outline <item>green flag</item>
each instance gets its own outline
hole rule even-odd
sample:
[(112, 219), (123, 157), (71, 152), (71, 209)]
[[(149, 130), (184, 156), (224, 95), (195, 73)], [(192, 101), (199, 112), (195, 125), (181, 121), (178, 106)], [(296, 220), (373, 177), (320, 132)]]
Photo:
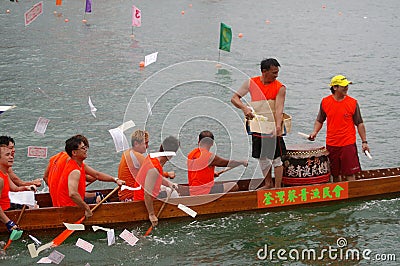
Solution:
[(230, 48), (232, 39), (232, 32), (231, 27), (221, 22), (220, 31), (220, 38), (219, 49), (229, 52), (230, 52)]

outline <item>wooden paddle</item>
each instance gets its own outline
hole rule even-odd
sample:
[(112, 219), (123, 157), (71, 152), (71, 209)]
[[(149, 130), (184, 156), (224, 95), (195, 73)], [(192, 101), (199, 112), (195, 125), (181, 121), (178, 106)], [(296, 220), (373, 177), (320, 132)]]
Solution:
[[(16, 229), (11, 232), (10, 237), (8, 241), (4, 247), (3, 249), (6, 250), (11, 244), (12, 240), (18, 240), (21, 236), (23, 231), (21, 230)], [(26, 208), (26, 205), (24, 204), (22, 209), (17, 220), (16, 224), (18, 225)]]
[[(167, 194), (167, 197), (165, 201), (162, 205), (157, 214), (157, 217), (158, 219), (163, 210), (167, 202), (170, 198), (171, 195), (173, 191), (173, 189), (171, 189), (171, 192)], [(153, 225), (151, 225), (148, 229), (144, 235), (144, 236), (148, 236), (151, 232), (153, 228)]]
[[(64, 231), (55, 238), (53, 239), (52, 244), (53, 247), (56, 247), (63, 243), (74, 231), (74, 230), (65, 229)], [(119, 186), (117, 186), (106, 196), (90, 210), (93, 212), (104, 202), (114, 193), (119, 189)], [(85, 216), (84, 216), (74, 223), (76, 224), (79, 224), (83, 222), (85, 220)]]

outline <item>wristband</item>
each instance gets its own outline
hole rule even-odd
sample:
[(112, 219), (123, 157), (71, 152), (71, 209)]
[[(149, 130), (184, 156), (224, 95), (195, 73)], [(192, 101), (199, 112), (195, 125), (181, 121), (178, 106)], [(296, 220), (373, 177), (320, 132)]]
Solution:
[(11, 232), (13, 227), (16, 226), (15, 222), (14, 222), (11, 220), (9, 221), (5, 224), (6, 226), (8, 231)]
[(368, 141), (362, 141), (362, 144), (368, 144)]

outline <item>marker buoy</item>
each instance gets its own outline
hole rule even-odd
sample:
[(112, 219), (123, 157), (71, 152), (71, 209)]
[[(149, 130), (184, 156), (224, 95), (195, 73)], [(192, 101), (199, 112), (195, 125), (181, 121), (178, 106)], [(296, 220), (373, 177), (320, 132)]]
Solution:
[(145, 66), (145, 62), (144, 61), (140, 61), (139, 66), (142, 68), (146, 67)]
[(242, 38), (243, 36), (242, 32), (241, 34), (240, 32), (238, 35), (239, 38)]
[(69, 23), (69, 19), (67, 17), (64, 21), (67, 23), (68, 21)]
[(182, 9), (181, 14), (184, 15), (185, 13), (184, 9), (183, 11)]

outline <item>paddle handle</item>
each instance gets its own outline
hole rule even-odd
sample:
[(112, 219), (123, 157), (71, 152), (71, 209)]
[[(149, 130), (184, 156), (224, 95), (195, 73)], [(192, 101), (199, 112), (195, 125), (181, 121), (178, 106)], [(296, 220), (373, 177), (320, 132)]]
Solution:
[[(173, 188), (170, 193), (167, 194), (167, 197), (165, 201), (162, 205), (157, 214), (157, 217), (158, 219), (163, 210), (166, 204), (170, 198), (171, 195), (173, 191)], [(144, 236), (148, 236), (151, 232), (153, 228), (153, 225), (151, 225), (148, 229), (144, 235)]]
[(19, 224), (21, 219), (22, 219), (22, 216), (26, 208), (26, 205), (24, 204), (17, 220), (16, 224), (18, 225)]
[(218, 172), (217, 173), (218, 176), (234, 168), (232, 167), (228, 167)]

